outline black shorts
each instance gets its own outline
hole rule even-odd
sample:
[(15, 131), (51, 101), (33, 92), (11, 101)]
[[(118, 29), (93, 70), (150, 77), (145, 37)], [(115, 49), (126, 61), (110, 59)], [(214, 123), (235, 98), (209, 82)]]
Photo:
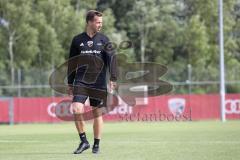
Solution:
[(71, 102), (79, 102), (84, 104), (88, 97), (89, 97), (90, 105), (90, 106), (97, 107), (103, 107), (102, 104), (103, 104), (103, 100), (96, 99), (85, 95), (76, 95), (73, 97), (73, 101)]
[[(103, 89), (89, 87), (87, 86), (79, 85), (75, 85), (73, 91), (73, 98), (72, 102), (79, 102), (84, 104), (89, 96), (90, 106), (97, 107), (102, 107), (106, 106), (107, 93), (107, 89), (101, 88)], [(102, 98), (99, 98), (100, 97)]]

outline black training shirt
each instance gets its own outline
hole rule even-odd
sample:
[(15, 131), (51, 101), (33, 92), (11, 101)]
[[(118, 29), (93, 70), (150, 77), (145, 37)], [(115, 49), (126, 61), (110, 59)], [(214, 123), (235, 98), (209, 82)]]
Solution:
[(86, 32), (83, 32), (73, 38), (70, 49), (69, 60), (73, 60), (74, 58), (78, 61), (75, 63), (68, 63), (68, 85), (85, 85), (89, 87), (100, 88), (106, 88), (107, 80), (106, 81), (107, 72), (110, 72), (110, 81), (116, 81), (117, 79), (116, 56), (108, 37), (100, 33), (96, 33), (92, 38), (88, 36)]

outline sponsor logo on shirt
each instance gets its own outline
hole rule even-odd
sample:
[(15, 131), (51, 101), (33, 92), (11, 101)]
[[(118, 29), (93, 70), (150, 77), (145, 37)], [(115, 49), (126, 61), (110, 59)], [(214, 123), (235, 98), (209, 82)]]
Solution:
[(81, 53), (84, 54), (90, 54), (94, 53), (99, 54), (101, 53), (101, 51), (95, 50), (89, 50), (83, 51), (82, 49)]

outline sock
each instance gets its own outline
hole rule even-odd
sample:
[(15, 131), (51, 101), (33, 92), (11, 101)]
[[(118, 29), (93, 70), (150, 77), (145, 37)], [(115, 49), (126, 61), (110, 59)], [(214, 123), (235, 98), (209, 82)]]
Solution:
[(98, 139), (94, 138), (94, 147), (99, 147), (99, 145), (100, 139)]
[(88, 142), (87, 139), (85, 132), (81, 133), (79, 133), (80, 140), (83, 142)]

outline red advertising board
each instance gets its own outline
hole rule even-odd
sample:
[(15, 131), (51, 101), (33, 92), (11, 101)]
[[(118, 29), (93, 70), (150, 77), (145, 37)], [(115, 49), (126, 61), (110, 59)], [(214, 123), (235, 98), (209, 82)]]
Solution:
[(0, 100), (0, 123), (5, 123), (9, 122), (9, 114), (8, 110), (9, 102), (6, 100)]
[[(130, 106), (121, 99), (121, 97), (117, 97), (118, 101), (118, 105), (113, 110), (106, 114), (104, 116), (105, 121), (184, 121), (205, 120), (220, 119), (220, 96), (216, 94), (211, 95), (173, 95), (161, 96), (142, 98), (136, 98), (136, 105)], [(57, 117), (55, 113), (56, 105), (60, 102), (64, 100), (70, 100), (70, 97), (42, 97), (40, 98), (13, 98), (14, 116), (14, 123), (21, 123), (44, 122), (61, 122), (62, 120)], [(226, 97), (226, 103), (225, 107), (227, 119), (240, 119), (240, 94), (227, 94)], [(0, 100), (0, 123), (9, 122), (9, 101)], [(87, 102), (85, 106), (90, 106)]]

